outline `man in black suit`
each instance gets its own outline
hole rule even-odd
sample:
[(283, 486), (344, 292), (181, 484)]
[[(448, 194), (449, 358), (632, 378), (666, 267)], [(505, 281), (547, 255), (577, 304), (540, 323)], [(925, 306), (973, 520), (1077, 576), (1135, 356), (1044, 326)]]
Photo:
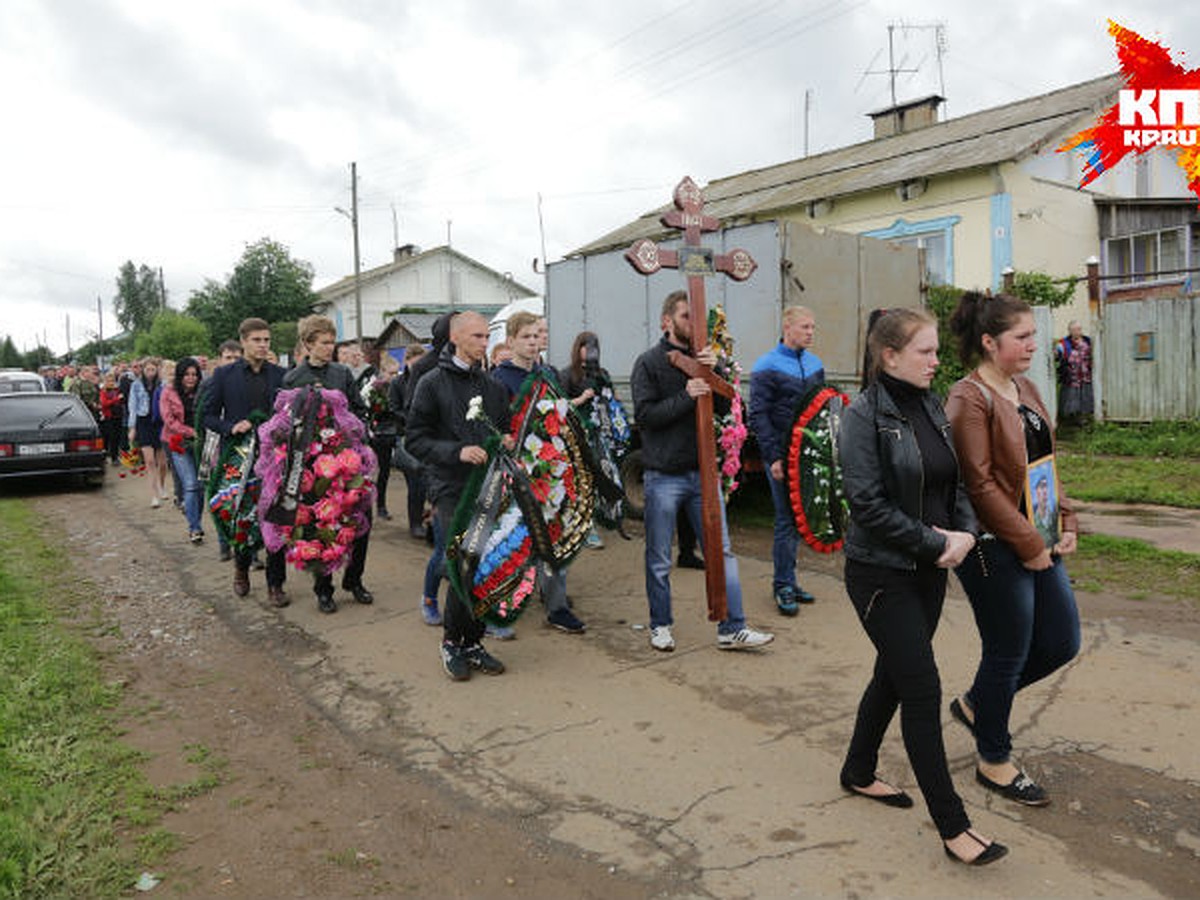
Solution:
[[(275, 397), (282, 385), (285, 369), (268, 361), (270, 350), (270, 329), (267, 322), (258, 318), (249, 318), (240, 323), (239, 334), (243, 350), (243, 358), (218, 368), (206, 384), (204, 410), (204, 427), (222, 434), (223, 442), (246, 433), (256, 426), (250, 418), (253, 413), (261, 413), (263, 422), (272, 414)], [(269, 601), (276, 607), (288, 606), (289, 600), (283, 588), (286, 576), (284, 550), (266, 554), (266, 575)], [(249, 577), (251, 553), (239, 549), (234, 555), (233, 590), (238, 597), (246, 596), (250, 590)]]

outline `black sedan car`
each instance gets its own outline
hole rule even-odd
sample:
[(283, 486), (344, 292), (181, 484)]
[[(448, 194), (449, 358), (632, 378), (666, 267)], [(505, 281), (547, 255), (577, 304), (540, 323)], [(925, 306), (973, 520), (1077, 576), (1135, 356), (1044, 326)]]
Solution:
[(39, 476), (79, 476), (87, 485), (102, 485), (106, 469), (106, 456), (98, 425), (81, 399), (74, 394), (48, 392), (44, 393), (19, 393), (0, 395), (0, 479)]

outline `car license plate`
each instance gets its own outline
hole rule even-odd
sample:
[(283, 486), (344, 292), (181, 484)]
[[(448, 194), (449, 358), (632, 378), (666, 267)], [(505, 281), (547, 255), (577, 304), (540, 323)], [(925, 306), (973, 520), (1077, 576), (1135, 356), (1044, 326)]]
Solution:
[(36, 456), (63, 453), (65, 448), (63, 442), (48, 442), (44, 443), (36, 443), (20, 444), (18, 447), (18, 455), (25, 456)]

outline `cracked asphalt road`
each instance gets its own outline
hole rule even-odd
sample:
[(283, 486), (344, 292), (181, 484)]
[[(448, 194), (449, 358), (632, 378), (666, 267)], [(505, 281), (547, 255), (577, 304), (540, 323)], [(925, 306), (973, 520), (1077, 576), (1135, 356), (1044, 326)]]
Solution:
[[(570, 571), (568, 591), (589, 632), (575, 637), (550, 630), (534, 608), (517, 627), (518, 640), (488, 644), (509, 668), (505, 676), (452, 684), (437, 659), (440, 630), (424, 626), (417, 607), (426, 552), (398, 520), (378, 523), (368, 559), (367, 583), (378, 599), (370, 608), (344, 602), (336, 616), (319, 615), (306, 577), (289, 570), (290, 608), (265, 611), (260, 576), (249, 598), (237, 601), (229, 590), (230, 569), (213, 561), (216, 551), (177, 555), (186, 586), (238, 630), (253, 632), (285, 662), (295, 683), (356, 745), (400, 769), (427, 775), (455, 795), (589, 853), (616, 870), (696, 897), (891, 896), (1065, 897), (1189, 896), (1200, 892), (1200, 823), (1195, 812), (1200, 775), (1200, 719), (1195, 702), (1200, 653), (1193, 638), (1125, 619), (1112, 601), (1093, 617), (1083, 595), (1084, 650), (1076, 663), (1019, 696), (1014, 712), (1015, 742), (1023, 761), (1055, 794), (1048, 810), (1021, 810), (986, 793), (972, 782), (973, 748), (966, 733), (944, 717), (952, 771), (977, 828), (1010, 845), (1010, 859), (980, 871), (947, 861), (923, 804), (902, 812), (844, 795), (836, 778), (858, 698), (873, 658), (830, 560), (821, 560), (803, 580), (819, 599), (794, 619), (779, 618), (770, 599), (770, 562), (744, 553), (741, 564), (749, 620), (778, 636), (762, 653), (721, 653), (704, 615), (702, 572), (673, 572), (677, 651), (665, 655), (649, 649), (640, 543), (606, 535), (606, 549), (584, 552)], [(978, 638), (969, 608), (954, 584), (935, 643), (946, 697), (966, 686), (978, 657)], [(880, 774), (916, 793), (895, 722), (884, 744)], [(132, 484), (111, 482), (104, 495), (127, 512), (142, 502)], [(150, 539), (173, 548), (180, 536), (165, 528)], [(761, 557), (763, 544), (735, 534), (735, 543)], [(392, 508), (402, 509), (401, 486), (393, 486)]]

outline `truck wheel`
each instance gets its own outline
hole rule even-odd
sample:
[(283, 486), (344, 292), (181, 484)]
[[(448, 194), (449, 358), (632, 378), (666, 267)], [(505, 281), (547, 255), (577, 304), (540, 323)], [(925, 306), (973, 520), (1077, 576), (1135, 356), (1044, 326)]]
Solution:
[(644, 517), (645, 501), (645, 493), (643, 479), (644, 469), (642, 459), (642, 453), (640, 449), (629, 452), (621, 463), (621, 477), (626, 499), (626, 513), (630, 518), (640, 520)]

